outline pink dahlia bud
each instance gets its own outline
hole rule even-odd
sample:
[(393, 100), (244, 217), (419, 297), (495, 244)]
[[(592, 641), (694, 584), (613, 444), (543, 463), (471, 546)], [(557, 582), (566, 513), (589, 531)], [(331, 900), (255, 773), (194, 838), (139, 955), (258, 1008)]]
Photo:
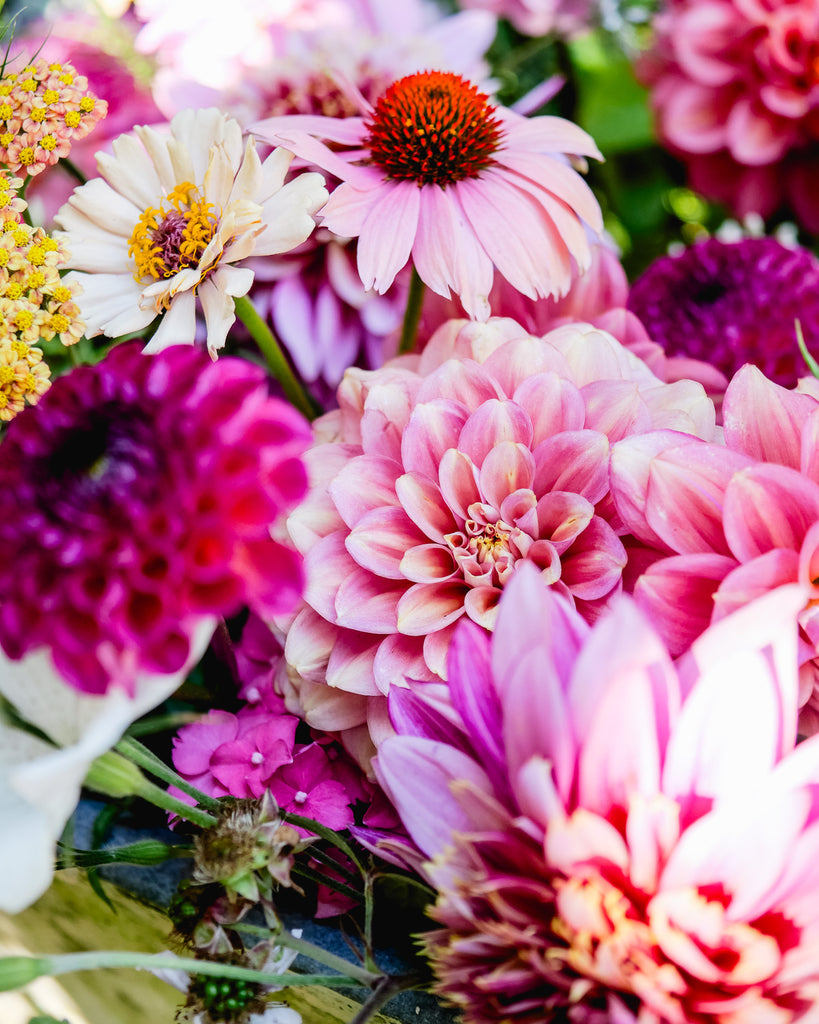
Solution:
[(162, 674), (177, 671), (188, 658), (193, 632), (205, 617), (235, 613), (244, 603), (265, 613), (282, 613), (293, 607), (302, 589), (301, 559), (294, 551), (272, 538), (271, 527), (303, 494), (307, 482), (300, 457), (310, 438), (308, 425), (293, 409), (268, 395), (263, 370), (235, 358), (213, 364), (204, 353), (177, 345), (155, 356), (142, 356), (138, 343), (118, 346), (95, 367), (82, 367), (59, 379), (35, 407), (16, 418), (0, 448), (0, 544), (15, 555), (0, 564), (0, 588), (5, 598), (0, 614), (0, 645), (13, 660), (40, 646), (49, 646), (56, 668), (77, 689), (101, 694), (114, 684), (130, 689), (139, 670)]

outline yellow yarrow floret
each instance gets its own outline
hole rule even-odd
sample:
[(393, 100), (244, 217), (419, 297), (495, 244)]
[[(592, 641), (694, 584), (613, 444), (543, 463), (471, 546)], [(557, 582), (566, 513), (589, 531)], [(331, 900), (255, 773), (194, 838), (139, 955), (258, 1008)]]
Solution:
[(63, 245), (47, 235), (43, 228), (34, 228), (14, 220), (8, 219), (0, 223), (0, 421), (9, 421), (28, 404), (34, 404), (49, 386), (50, 370), (37, 343), (58, 338), (65, 345), (75, 344), (84, 333), (85, 326), (75, 299), (80, 290), (78, 284), (66, 285), (60, 277), (59, 268), (69, 257)]
[(88, 83), (71, 65), (65, 64), (59, 69), (39, 58), (18, 74), (10, 73), (0, 78), (0, 162), (14, 172), (24, 169), (28, 175), (35, 175), (67, 155), (74, 141), (84, 138), (107, 112), (107, 103), (87, 91)]

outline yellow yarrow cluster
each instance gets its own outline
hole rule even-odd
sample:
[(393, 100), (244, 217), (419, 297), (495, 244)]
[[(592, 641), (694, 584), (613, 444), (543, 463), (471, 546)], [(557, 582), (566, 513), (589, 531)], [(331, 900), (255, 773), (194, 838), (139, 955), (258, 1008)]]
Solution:
[(0, 340), (0, 421), (9, 421), (25, 408), (25, 404), (35, 404), (38, 399), (50, 386), (50, 369), (44, 360), (42, 351), (21, 340), (12, 338), (4, 333)]
[(75, 344), (84, 333), (84, 326), (75, 297), (80, 287), (64, 284), (58, 269), (68, 258), (65, 247), (46, 233), (43, 228), (35, 228), (10, 217), (0, 222), (0, 420), (10, 420), (28, 403), (33, 405), (49, 385), (50, 370), (37, 343), (58, 337), (64, 345)]
[(67, 155), (73, 142), (85, 137), (107, 112), (107, 103), (88, 92), (88, 81), (68, 63), (52, 63), (39, 59), (17, 72), (9, 72), (0, 79), (0, 162), (8, 166), (12, 171), (35, 175)]

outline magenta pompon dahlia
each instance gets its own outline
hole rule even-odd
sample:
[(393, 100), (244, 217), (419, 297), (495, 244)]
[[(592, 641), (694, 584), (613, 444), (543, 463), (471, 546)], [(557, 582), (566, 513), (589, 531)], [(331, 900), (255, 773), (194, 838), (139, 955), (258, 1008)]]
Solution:
[(659, 139), (687, 163), (692, 187), (727, 204), (738, 217), (754, 211), (766, 218), (782, 206), (791, 209), (810, 232), (819, 229), (819, 199), (815, 186), (819, 132), (819, 64), (816, 40), (819, 36), (819, 8), (814, 0), (667, 0), (653, 22), (655, 45), (641, 64), (641, 76), (651, 85)]
[(80, 367), (57, 380), (36, 407), (17, 417), (0, 446), (0, 543), (13, 555), (0, 563), (0, 644), (12, 659), (47, 646), (59, 672), (77, 689), (100, 694), (115, 684), (130, 691), (138, 672), (172, 673), (187, 661), (192, 634), (203, 618), (235, 613), (244, 603), (266, 613), (283, 613), (295, 605), (302, 588), (301, 557), (272, 536), (271, 529), (305, 492), (306, 478), (301, 456), (310, 438), (308, 423), (288, 405), (269, 396), (264, 371), (246, 361), (231, 358), (215, 366), (201, 350), (177, 345), (156, 356), (143, 356), (138, 342), (117, 346), (94, 367)]
[(756, 367), (747, 366), (735, 375), (726, 393), (724, 408), (724, 445), (716, 445), (664, 431), (626, 439), (612, 447), (611, 494), (618, 513), (629, 532), (658, 555), (636, 582), (633, 593), (674, 655), (683, 653), (708, 625), (772, 589), (791, 582), (802, 587), (803, 601), (796, 617), (800, 639), (800, 733), (809, 735), (819, 731), (819, 536), (819, 395), (790, 391), (768, 380)]
[(773, 381), (792, 388), (805, 368), (798, 348), (794, 322), (800, 320), (806, 339), (819, 339), (819, 261), (807, 248), (786, 246), (773, 238), (762, 236), (728, 243), (713, 237), (690, 246), (678, 255), (660, 257), (634, 282), (629, 294), (627, 307), (640, 318), (652, 339), (663, 347), (668, 357), (686, 357), (709, 362), (729, 378), (747, 362), (755, 364)]
[(587, 325), (569, 325), (540, 338), (530, 336), (514, 321), (494, 319), (484, 324), (454, 320), (440, 329), (419, 356), (400, 358), (375, 371), (349, 370), (338, 392), (340, 408), (316, 421), (316, 443), (306, 456), (311, 492), (288, 519), (288, 531), (306, 560), (305, 604), (293, 621), (278, 621), (287, 631), (285, 654), (290, 667), (285, 694), (289, 709), (303, 715), (311, 726), (334, 732), (367, 725), (376, 739), (385, 720), (385, 693), (404, 678), (434, 680), (446, 676), (446, 654), (456, 621), (465, 614), (487, 629), (493, 628), (500, 593), (522, 561), (534, 564), (546, 582), (568, 597), (591, 621), (619, 590), (627, 555), (618, 535), (621, 526), (609, 499), (609, 452), (612, 441), (662, 427), (710, 439), (714, 433), (714, 408), (700, 385), (688, 381), (665, 385), (612, 337)]
[(427, 857), (426, 874), (439, 892), (432, 914), (441, 927), (425, 938), (439, 992), (461, 1010), (465, 1024), (532, 1024), (549, 1021), (595, 1024), (737, 1024), (815, 1020), (819, 981), (819, 738), (794, 747), (797, 676), (794, 613), (802, 598), (799, 588), (784, 587), (709, 629), (676, 667), (652, 628), (626, 596), (591, 629), (554, 589), (547, 589), (531, 570), (522, 570), (505, 592), (496, 631), (491, 638), (469, 623), (460, 626), (450, 652), (450, 691), (457, 716), (440, 714), (407, 690), (393, 696), (399, 735), (384, 741), (374, 765), (410, 834)]
[(455, 291), (471, 318), (485, 320), (491, 315), (488, 299), (495, 269), (517, 289), (532, 298), (564, 294), (571, 282), (573, 256), (581, 271), (589, 267), (590, 255), (586, 226), (600, 232), (603, 220), (597, 201), (566, 155), (601, 157), (592, 139), (574, 124), (557, 117), (526, 118), (492, 103), (474, 86), (452, 72), (423, 71), (397, 80), (379, 97), (373, 108), (362, 98), (363, 117), (336, 118), (301, 116), (273, 118), (258, 122), (251, 130), (264, 141), (284, 146), (341, 180), (319, 215), (322, 224), (341, 237), (358, 237), (357, 268), (366, 287), (383, 293), (410, 259), (423, 282), (445, 298)]

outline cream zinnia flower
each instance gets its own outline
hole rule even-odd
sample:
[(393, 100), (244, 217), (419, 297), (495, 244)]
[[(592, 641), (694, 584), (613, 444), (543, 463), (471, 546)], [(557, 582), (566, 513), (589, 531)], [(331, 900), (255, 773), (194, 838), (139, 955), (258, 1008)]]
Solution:
[(144, 351), (156, 352), (171, 344), (194, 339), (196, 299), (198, 294), (207, 327), (207, 347), (214, 357), (235, 319), (233, 298), (246, 295), (253, 281), (253, 270), (239, 264), (251, 257), (281, 254), (302, 243), (314, 229), (313, 215), (328, 197), (321, 174), (304, 173), (284, 183), (293, 154), (278, 148), (262, 163), (251, 138), (243, 151), (240, 124), (215, 109), (183, 111), (171, 120), (169, 135), (143, 125), (113, 142), (113, 154), (98, 153), (96, 162), (101, 176), (78, 188), (55, 218), (65, 233), (72, 254), (70, 264), (83, 286), (81, 309), (89, 337), (103, 333), (111, 338), (145, 329), (159, 314), (166, 314)]

